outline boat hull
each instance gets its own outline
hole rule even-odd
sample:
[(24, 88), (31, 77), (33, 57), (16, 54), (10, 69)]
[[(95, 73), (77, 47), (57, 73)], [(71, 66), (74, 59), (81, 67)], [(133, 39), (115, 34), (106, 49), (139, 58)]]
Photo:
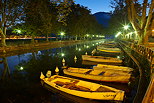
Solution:
[(122, 60), (117, 59), (115, 58), (111, 58), (98, 56), (92, 56), (86, 55), (82, 55), (82, 60), (92, 61), (97, 62), (110, 63), (122, 63)]
[[(105, 91), (103, 92), (90, 92), (89, 90), (89, 92), (74, 90), (70, 89), (57, 85), (53, 82), (47, 81), (50, 79), (54, 79), (52, 78), (44, 78), (46, 79), (42, 79), (41, 82), (43, 86), (49, 89), (54, 90), (60, 93), (67, 95), (69, 95), (81, 98), (93, 100), (111, 100), (122, 101), (124, 96), (124, 91), (118, 90), (107, 86), (103, 86), (104, 87), (113, 90), (109, 92), (110, 91), (106, 92)], [(92, 83), (84, 81), (78, 80), (81, 81), (77, 84), (79, 85), (79, 83), (83, 85), (82, 83), (84, 83), (84, 85), (88, 83), (88, 84), (91, 83), (89, 84), (94, 85), (94, 87), (98, 86), (102, 86), (100, 85), (95, 83)], [(73, 80), (73, 81), (77, 79), (72, 79), (71, 78), (71, 82)], [(64, 77), (67, 78), (69, 77)]]
[(93, 75), (78, 73), (69, 72), (66, 70), (64, 70), (64, 74), (76, 77), (87, 79), (96, 81), (111, 82), (127, 83), (129, 82), (131, 76), (129, 73), (127, 76), (127, 74), (124, 76), (115, 77), (111, 77), (107, 76), (107, 77), (97, 75)]

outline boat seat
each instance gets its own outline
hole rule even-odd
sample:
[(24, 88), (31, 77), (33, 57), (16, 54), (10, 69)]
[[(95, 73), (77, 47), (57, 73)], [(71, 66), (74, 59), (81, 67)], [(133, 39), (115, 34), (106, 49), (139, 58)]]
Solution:
[(85, 81), (81, 81), (76, 84), (80, 89), (81, 86), (81, 90), (83, 86), (84, 88), (82, 89), (87, 88), (91, 91), (95, 91), (101, 86), (99, 84), (95, 84), (95, 86), (93, 83), (83, 82)]
[(88, 92), (92, 91), (90, 89), (82, 86), (76, 86), (81, 90), (79, 91), (84, 91)]
[(59, 81), (55, 81), (54, 83), (59, 86), (62, 86), (66, 84), (66, 83)]
[(75, 81), (72, 83), (68, 82), (64, 84), (66, 85), (62, 86), (65, 88), (69, 88), (73, 86), (76, 86), (74, 85), (80, 81)]
[(90, 70), (86, 72), (83, 74), (88, 74), (93, 70)]

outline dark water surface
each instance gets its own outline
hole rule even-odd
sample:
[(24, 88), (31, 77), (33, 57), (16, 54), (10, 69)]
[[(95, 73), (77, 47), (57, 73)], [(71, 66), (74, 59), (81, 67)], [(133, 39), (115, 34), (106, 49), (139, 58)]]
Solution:
[[(81, 55), (85, 54), (87, 51), (89, 55), (91, 52), (98, 44), (99, 46), (99, 42), (90, 42), (88, 43), (76, 44), (76, 45), (59, 48), (55, 48), (47, 50), (40, 51), (32, 53), (28, 53), (20, 55), (13, 56), (2, 58), (0, 58), (0, 60), (3, 60), (4, 62), (0, 64), (0, 77), (1, 81), (0, 86), (0, 103), (73, 103), (73, 102), (66, 98), (60, 96), (47, 90), (41, 86), (40, 80), (39, 78), (41, 71), (45, 74), (47, 70), (51, 70), (54, 75), (56, 66), (58, 66), (60, 70), (60, 75), (64, 75), (62, 70), (61, 67), (63, 66), (62, 61), (63, 57), (66, 61), (65, 65), (75, 67), (77, 67), (92, 68), (93, 64), (82, 64), (82, 60)], [(138, 79), (135, 79), (137, 80), (129, 84), (109, 83), (100, 83), (110, 86), (115, 87), (115, 88), (124, 90), (126, 93), (126, 95), (124, 103), (131, 103), (130, 101), (134, 98), (136, 91), (136, 86), (138, 83)], [(100, 101), (98, 102), (107, 103), (111, 103), (108, 101)], [(74, 59), (75, 55), (77, 57), (77, 61), (75, 63)], [(110, 56), (111, 55), (103, 54), (100, 55), (106, 56)], [(115, 57), (120, 56), (122, 55), (115, 55)], [(101, 54), (97, 54), (95, 55), (99, 55)]]

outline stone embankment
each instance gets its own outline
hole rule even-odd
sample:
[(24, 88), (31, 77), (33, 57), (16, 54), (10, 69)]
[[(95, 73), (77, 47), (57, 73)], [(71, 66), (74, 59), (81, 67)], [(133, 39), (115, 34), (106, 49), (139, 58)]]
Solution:
[(57, 41), (42, 43), (26, 44), (16, 45), (14, 46), (0, 47), (0, 58), (9, 56), (18, 55), (31, 52), (36, 52), (40, 50), (44, 50), (52, 48), (55, 48), (62, 47), (75, 44), (83, 42), (83, 41), (78, 40), (78, 41), (73, 40), (71, 41)]

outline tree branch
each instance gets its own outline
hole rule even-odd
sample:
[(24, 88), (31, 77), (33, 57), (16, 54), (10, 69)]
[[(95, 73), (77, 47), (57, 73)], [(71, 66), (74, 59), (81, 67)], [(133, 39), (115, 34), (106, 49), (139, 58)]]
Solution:
[(153, 18), (154, 18), (153, 16), (154, 8), (154, 0), (152, 0), (151, 3), (151, 5), (149, 11), (147, 20), (146, 24), (145, 29), (146, 30), (150, 29), (150, 26), (153, 26), (149, 24), (151, 23)]
[(142, 13), (141, 26), (142, 30), (145, 26), (146, 22), (146, 10), (148, 2), (148, 0), (144, 0), (143, 5)]

